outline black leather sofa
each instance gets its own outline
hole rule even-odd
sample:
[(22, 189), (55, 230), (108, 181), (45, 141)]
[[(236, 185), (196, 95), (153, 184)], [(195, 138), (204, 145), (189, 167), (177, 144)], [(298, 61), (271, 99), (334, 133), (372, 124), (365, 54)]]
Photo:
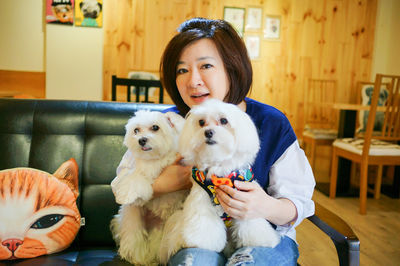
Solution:
[[(122, 143), (125, 131), (124, 126), (129, 118), (139, 109), (163, 110), (169, 105), (151, 104), (83, 101), (7, 99), (0, 99), (0, 170), (17, 167), (31, 167), (53, 173), (61, 163), (72, 157), (76, 159), (79, 166), (79, 183), (80, 195), (77, 201), (81, 216), (85, 218), (85, 225), (80, 230), (73, 244), (67, 249), (59, 253), (30, 259), (11, 261), (0, 261), (0, 265), (127, 265), (128, 263), (119, 259), (116, 250), (109, 228), (111, 217), (119, 211), (109, 184), (115, 176), (115, 170), (125, 151)], [(359, 240), (348, 225), (337, 216), (317, 204), (316, 209), (316, 215), (309, 218), (316, 226), (330, 236), (337, 248), (340, 265), (359, 265)]]

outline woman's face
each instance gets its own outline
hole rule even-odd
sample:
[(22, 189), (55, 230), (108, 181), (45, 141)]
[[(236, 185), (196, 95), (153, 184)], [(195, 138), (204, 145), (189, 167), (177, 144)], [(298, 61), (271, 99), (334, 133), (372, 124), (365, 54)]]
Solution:
[(215, 98), (223, 101), (229, 90), (229, 80), (221, 57), (213, 41), (209, 39), (205, 38), (197, 41), (189, 45), (183, 50), (178, 62), (176, 76), (176, 84), (183, 101), (191, 108), (195, 105), (197, 105), (209, 98)]

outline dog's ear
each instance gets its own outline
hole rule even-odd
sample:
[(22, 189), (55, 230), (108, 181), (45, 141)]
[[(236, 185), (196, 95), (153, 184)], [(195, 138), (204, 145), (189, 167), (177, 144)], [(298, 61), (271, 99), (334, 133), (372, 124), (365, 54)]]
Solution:
[(134, 125), (133, 124), (133, 120), (135, 119), (135, 115), (130, 118), (125, 126), (125, 128), (126, 134), (125, 134), (123, 143), (127, 148), (129, 144), (129, 143), (131, 139), (131, 134), (134, 129), (133, 130)]
[(83, 3), (84, 2), (80, 2), (79, 7), (80, 5), (80, 9), (82, 9)]
[(255, 159), (255, 157), (258, 152), (260, 146), (258, 132), (256, 127), (251, 118), (244, 112), (240, 111), (237, 115), (235, 113), (236, 124), (235, 129), (236, 139), (239, 140), (236, 144), (237, 146), (237, 153), (248, 157), (247, 161), (251, 161)]
[(193, 125), (193, 120), (195, 119), (195, 115), (192, 115), (188, 116), (187, 114), (179, 139), (179, 147), (178, 149), (180, 154), (184, 159), (185, 157), (185, 162), (189, 165), (193, 163), (194, 155), (194, 148), (196, 141), (194, 140), (195, 132), (195, 128)]
[(102, 4), (98, 2), (99, 3), (97, 3), (100, 9), (101, 12), (102, 10)]
[(182, 129), (185, 121), (185, 119), (178, 114), (174, 112), (166, 112), (165, 115), (167, 119), (168, 123), (172, 128), (176, 128), (176, 129), (179, 133)]
[(185, 116), (185, 120), (188, 119), (188, 118), (191, 114), (190, 110)]

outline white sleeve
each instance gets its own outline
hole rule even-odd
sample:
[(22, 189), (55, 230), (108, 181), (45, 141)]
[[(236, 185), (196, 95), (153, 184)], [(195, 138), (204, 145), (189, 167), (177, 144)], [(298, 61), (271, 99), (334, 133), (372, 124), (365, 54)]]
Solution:
[(282, 226), (278, 226), (278, 230), (284, 233), (297, 226), (306, 218), (314, 214), (315, 210), (315, 206), (312, 197), (315, 185), (315, 181), (312, 169), (304, 152), (299, 146), (297, 139), (271, 167), (269, 177), (269, 185), (267, 189), (268, 194), (276, 198), (286, 198), (292, 201), (296, 207), (297, 211), (297, 220), (293, 223)]

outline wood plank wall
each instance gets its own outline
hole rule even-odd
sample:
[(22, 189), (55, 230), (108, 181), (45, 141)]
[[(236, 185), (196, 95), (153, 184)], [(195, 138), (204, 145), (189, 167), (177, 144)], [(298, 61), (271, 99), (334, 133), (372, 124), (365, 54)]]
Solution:
[(254, 80), (251, 97), (276, 107), (286, 113), (297, 133), (302, 129), (301, 104), (308, 78), (337, 80), (337, 102), (356, 102), (356, 83), (361, 80), (369, 81), (371, 72), (375, 24), (377, 9), (377, 0), (216, 0), (109, 0), (108, 9), (104, 9), (104, 41), (103, 96), (104, 100), (111, 100), (111, 75), (115, 74), (120, 77), (127, 77), (129, 71), (145, 71), (157, 74), (161, 55), (167, 43), (176, 32), (178, 25), (186, 19), (198, 16), (210, 18), (223, 18), (223, 10), (225, 6), (236, 7), (262, 7), (264, 16), (268, 14), (281, 16), (281, 37), (279, 41), (262, 40), (262, 31), (252, 32), (261, 36), (261, 59), (253, 60)]
[(7, 97), (13, 96), (23, 98), (45, 98), (46, 94), (45, 85), (45, 79), (46, 75), (45, 72), (36, 72), (18, 71), (4, 70), (0, 70), (0, 95)]

